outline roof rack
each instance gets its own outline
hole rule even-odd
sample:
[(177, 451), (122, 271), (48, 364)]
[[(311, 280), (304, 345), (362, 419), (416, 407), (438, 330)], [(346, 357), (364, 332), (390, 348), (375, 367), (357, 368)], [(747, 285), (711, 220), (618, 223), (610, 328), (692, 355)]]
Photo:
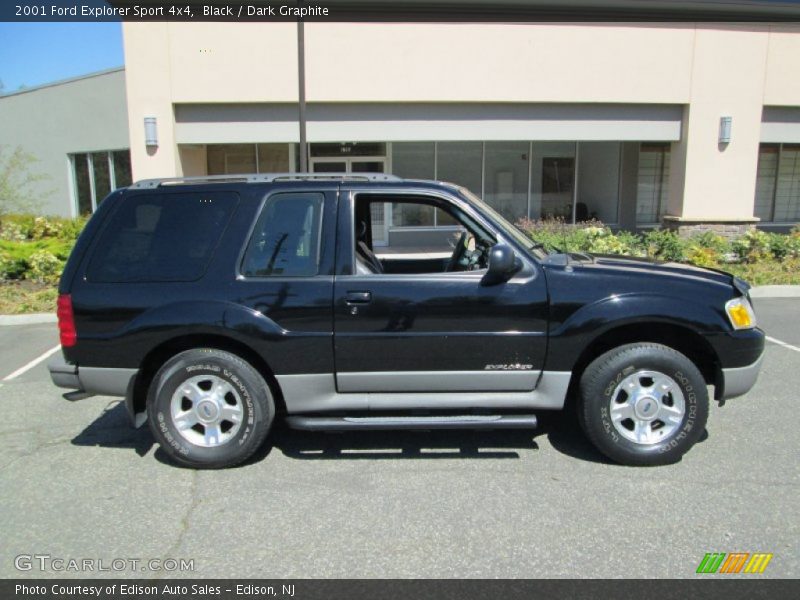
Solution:
[(280, 181), (313, 181), (320, 180), (349, 181), (403, 181), (400, 177), (391, 174), (381, 173), (355, 173), (331, 172), (329, 173), (273, 173), (251, 174), (240, 174), (205, 176), (164, 178), (140, 180), (131, 185), (129, 189), (151, 189), (163, 186), (184, 185), (211, 183), (266, 183)]

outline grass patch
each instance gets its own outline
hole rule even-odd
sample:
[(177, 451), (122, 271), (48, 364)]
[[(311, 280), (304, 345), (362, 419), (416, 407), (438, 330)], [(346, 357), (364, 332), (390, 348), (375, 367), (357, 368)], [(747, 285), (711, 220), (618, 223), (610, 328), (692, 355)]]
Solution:
[(58, 292), (56, 287), (48, 284), (43, 284), (30, 281), (0, 282), (0, 314), (51, 313), (55, 313)]
[(800, 285), (800, 259), (791, 259), (780, 262), (767, 262), (747, 264), (729, 264), (719, 267), (746, 281), (753, 286), (783, 284)]

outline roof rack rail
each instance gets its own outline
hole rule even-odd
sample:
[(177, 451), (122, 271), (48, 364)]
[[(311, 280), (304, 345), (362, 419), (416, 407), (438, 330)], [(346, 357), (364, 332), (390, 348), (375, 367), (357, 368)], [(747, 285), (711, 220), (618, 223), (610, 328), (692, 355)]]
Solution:
[(281, 173), (239, 174), (186, 177), (163, 178), (139, 180), (129, 187), (129, 189), (152, 189), (163, 186), (184, 185), (211, 183), (266, 183), (278, 181), (297, 181), (320, 180), (351, 181), (403, 181), (400, 177), (391, 174), (381, 173), (362, 173), (358, 172), (350, 173), (339, 172), (321, 173), (299, 173)]

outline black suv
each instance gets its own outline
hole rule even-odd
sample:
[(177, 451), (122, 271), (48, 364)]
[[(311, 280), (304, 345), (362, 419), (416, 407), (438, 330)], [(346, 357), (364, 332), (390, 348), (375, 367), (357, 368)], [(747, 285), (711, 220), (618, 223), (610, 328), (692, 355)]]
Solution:
[(621, 464), (654, 465), (677, 461), (703, 434), (709, 410), (708, 384), (718, 400), (745, 394), (757, 380), (765, 334), (756, 327), (746, 284), (726, 273), (679, 264), (620, 257), (546, 252), (466, 189), (447, 183), (404, 180), (385, 174), (259, 175), (141, 181), (106, 197), (83, 231), (61, 276), (58, 312), (63, 354), (49, 366), (54, 384), (75, 390), (64, 397), (74, 400), (97, 394), (123, 397), (135, 427), (147, 421), (164, 450), (179, 463), (200, 467), (227, 467), (247, 459), (264, 441), (277, 415), (294, 428), (313, 430), (477, 428), (528, 428), (537, 425), (534, 411), (563, 409), (574, 398), (583, 430), (600, 451)]

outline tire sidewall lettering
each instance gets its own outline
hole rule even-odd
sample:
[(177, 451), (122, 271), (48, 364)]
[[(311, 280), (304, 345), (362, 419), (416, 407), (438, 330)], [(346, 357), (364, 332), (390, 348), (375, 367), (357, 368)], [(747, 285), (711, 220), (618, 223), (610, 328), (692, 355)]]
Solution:
[[(676, 451), (695, 429), (698, 412), (698, 398), (696, 390), (691, 378), (686, 375), (681, 369), (674, 366), (668, 368), (663, 364), (649, 364), (649, 362), (637, 362), (624, 365), (617, 369), (612, 376), (604, 380), (602, 390), (602, 396), (598, 410), (600, 433), (616, 446), (623, 450), (634, 450), (639, 453), (648, 453), (653, 452), (662, 454)], [(680, 428), (666, 439), (653, 445), (638, 444), (626, 439), (617, 432), (610, 415), (610, 406), (613, 399), (614, 392), (621, 381), (630, 374), (640, 370), (649, 370), (659, 372), (669, 376), (679, 385), (684, 396), (685, 406), (685, 413)]]
[(216, 447), (208, 448), (192, 444), (180, 435), (172, 422), (172, 418), (168, 407), (159, 406), (156, 416), (157, 426), (165, 442), (182, 456), (209, 454), (228, 451), (233, 448), (245, 446), (251, 438), (256, 417), (256, 408), (251, 391), (236, 370), (219, 365), (212, 361), (204, 361), (199, 363), (187, 365), (169, 376), (163, 381), (162, 387), (164, 398), (171, 398), (175, 391), (189, 378), (205, 374), (214, 375), (223, 379), (235, 387), (243, 404), (245, 413), (242, 425), (234, 438), (226, 443)]

